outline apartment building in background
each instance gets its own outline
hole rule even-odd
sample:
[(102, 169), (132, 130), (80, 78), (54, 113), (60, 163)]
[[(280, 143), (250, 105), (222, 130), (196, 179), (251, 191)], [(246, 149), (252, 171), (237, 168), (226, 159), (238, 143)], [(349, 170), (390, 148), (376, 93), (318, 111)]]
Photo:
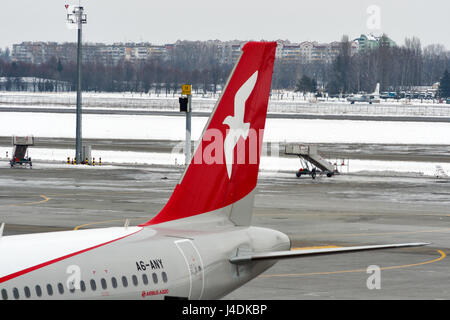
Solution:
[[(164, 59), (172, 46), (173, 45), (155, 45), (148, 43), (115, 43), (111, 44), (95, 43), (84, 43), (82, 56), (83, 62), (101, 62), (105, 64), (116, 64), (122, 60), (134, 62), (139, 61), (144, 61), (152, 57), (160, 57)], [(76, 43), (37, 42), (36, 42), (21, 42), (23, 43), (13, 45), (12, 54), (12, 60), (17, 61), (38, 64), (43, 63), (54, 57), (64, 62), (72, 61), (76, 61), (77, 47)]]
[[(134, 62), (145, 61), (152, 58), (169, 59), (176, 46), (186, 45), (187, 41), (178, 41), (173, 44), (157, 45), (146, 42), (138, 43), (115, 43), (111, 44), (95, 43), (89, 43), (83, 44), (83, 62), (100, 62), (104, 64), (116, 64), (121, 61), (127, 61)], [(276, 59), (289, 62), (308, 63), (318, 62), (331, 63), (340, 53), (341, 42), (321, 43), (314, 41), (306, 41), (299, 43), (292, 43), (288, 40), (277, 40), (278, 45), (276, 51)], [(37, 42), (23, 42), (13, 45), (11, 57), (13, 61), (18, 61), (37, 64), (43, 63), (54, 57), (64, 62), (71, 61), (76, 61), (77, 43)], [(242, 46), (247, 42), (238, 40), (228, 41), (210, 40), (201, 42), (205, 46), (214, 48), (215, 57), (220, 63), (233, 64), (239, 58)], [(381, 41), (385, 41), (390, 45), (395, 46), (395, 42), (386, 37), (378, 37), (364, 34), (350, 42), (352, 55), (358, 52), (375, 48), (380, 45)]]

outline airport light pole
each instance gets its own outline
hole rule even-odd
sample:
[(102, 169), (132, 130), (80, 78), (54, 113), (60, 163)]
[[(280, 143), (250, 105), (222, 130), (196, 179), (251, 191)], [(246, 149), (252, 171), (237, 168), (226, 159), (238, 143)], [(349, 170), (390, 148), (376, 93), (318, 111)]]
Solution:
[(185, 161), (187, 167), (190, 164), (191, 158), (191, 116), (192, 98), (190, 93), (188, 96), (188, 109), (186, 113), (186, 159)]
[(186, 112), (186, 131), (185, 152), (185, 165), (188, 166), (191, 160), (191, 112), (192, 104), (191, 85), (182, 85), (182, 95), (185, 95), (186, 97), (180, 99), (180, 111)]
[(77, 89), (76, 112), (76, 156), (75, 154), (76, 163), (79, 164), (84, 161), (82, 153), (82, 96), (81, 92), (82, 88), (81, 74), (82, 68), (82, 25), (87, 23), (87, 16), (83, 12), (84, 8), (80, 6), (70, 6), (66, 5), (66, 9), (68, 9), (67, 16), (67, 23), (77, 26), (78, 32), (77, 55)]

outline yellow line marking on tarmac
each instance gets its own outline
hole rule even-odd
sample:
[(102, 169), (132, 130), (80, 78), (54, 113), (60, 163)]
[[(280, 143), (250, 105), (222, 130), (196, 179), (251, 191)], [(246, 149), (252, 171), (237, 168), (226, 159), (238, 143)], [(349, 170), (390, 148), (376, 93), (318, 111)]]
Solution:
[(48, 200), (52, 199), (44, 195), (40, 195), (41, 198), (43, 198), (43, 200), (32, 202), (26, 202), (18, 204), (9, 204), (5, 206), (17, 206), (32, 205), (44, 203), (50, 201)]
[[(112, 220), (109, 220), (94, 222), (83, 224), (75, 227), (74, 230), (78, 230), (81, 228), (92, 225), (102, 224), (112, 222), (116, 222), (121, 221), (125, 222), (127, 220), (125, 219), (116, 219)], [(145, 217), (146, 218), (142, 217), (144, 218), (131, 218), (128, 220), (146, 220), (146, 221), (150, 219), (151, 218)]]
[(141, 194), (139, 193), (145, 194), (148, 192), (144, 190), (145, 191), (122, 191), (116, 192), (118, 191), (104, 192), (100, 192), (94, 193), (96, 192), (90, 193), (52, 193), (48, 195), (56, 197), (61, 196), (71, 196), (75, 197), (84, 196), (96, 196), (109, 195), (114, 194), (112, 195), (127, 194)]
[[(343, 270), (339, 271), (321, 272), (304, 273), (280, 274), (276, 274), (260, 275), (261, 278), (284, 277), (298, 277), (303, 276), (326, 275), (336, 274), (349, 273), (357, 273), (362, 272), (366, 273), (368, 269), (356, 269), (354, 270)], [(405, 268), (424, 265), (433, 263), (441, 261), (447, 257), (446, 253), (441, 250), (436, 250), (440, 255), (439, 257), (434, 259), (418, 263), (412, 264), (385, 267), (380, 268), (380, 270), (388, 270)]]

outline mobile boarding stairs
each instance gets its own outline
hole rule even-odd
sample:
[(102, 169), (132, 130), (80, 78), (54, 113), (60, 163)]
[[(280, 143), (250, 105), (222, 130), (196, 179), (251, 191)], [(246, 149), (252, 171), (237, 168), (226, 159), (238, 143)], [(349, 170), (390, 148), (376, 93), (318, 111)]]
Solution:
[(12, 157), (10, 163), (11, 169), (17, 165), (24, 166), (28, 166), (32, 169), (32, 164), (31, 157), (28, 156), (28, 147), (34, 145), (34, 137), (32, 136), (21, 137), (17, 136), (13, 136), (12, 139), (13, 150)]
[(295, 155), (299, 157), (302, 166), (296, 173), (297, 177), (301, 177), (303, 175), (310, 175), (314, 180), (317, 174), (326, 174), (327, 177), (331, 177), (335, 174), (339, 173), (332, 163), (331, 163), (318, 154), (316, 145), (289, 144), (285, 145), (285, 155)]

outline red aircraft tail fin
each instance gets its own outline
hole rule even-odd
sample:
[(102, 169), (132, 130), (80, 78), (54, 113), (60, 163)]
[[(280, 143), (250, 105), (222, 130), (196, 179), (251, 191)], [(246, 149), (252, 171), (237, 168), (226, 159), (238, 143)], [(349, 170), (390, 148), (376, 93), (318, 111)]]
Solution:
[(248, 42), (242, 49), (243, 53), (234, 68), (225, 88), (210, 117), (203, 132), (200, 142), (189, 165), (182, 178), (175, 188), (171, 197), (163, 209), (152, 219), (143, 225), (150, 225), (188, 217), (214, 211), (231, 205), (241, 200), (250, 194), (256, 186), (266, 117), (274, 63), (276, 46), (276, 42)]

